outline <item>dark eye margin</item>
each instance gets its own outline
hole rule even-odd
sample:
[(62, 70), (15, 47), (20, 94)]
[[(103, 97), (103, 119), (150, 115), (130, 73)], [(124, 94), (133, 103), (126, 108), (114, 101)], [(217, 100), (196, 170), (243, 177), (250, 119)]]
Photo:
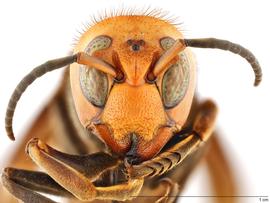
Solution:
[(189, 62), (187, 56), (183, 52), (179, 54), (179, 61), (171, 66), (165, 73), (162, 80), (161, 88), (163, 103), (166, 109), (170, 109), (173, 108), (179, 104), (180, 102), (184, 97), (187, 91), (189, 83), (190, 76), (189, 71)]
[[(100, 108), (104, 107), (107, 99), (108, 91), (109, 87), (109, 83), (107, 74), (101, 71), (94, 68), (84, 66), (86, 65), (81, 65), (80, 68), (80, 72), (79, 77), (81, 89), (83, 94), (89, 102), (95, 106)], [(100, 35), (100, 36), (95, 37), (88, 45), (85, 49), (85, 52), (91, 55), (96, 51), (103, 50), (109, 48), (112, 42), (112, 39), (108, 36), (104, 35)]]

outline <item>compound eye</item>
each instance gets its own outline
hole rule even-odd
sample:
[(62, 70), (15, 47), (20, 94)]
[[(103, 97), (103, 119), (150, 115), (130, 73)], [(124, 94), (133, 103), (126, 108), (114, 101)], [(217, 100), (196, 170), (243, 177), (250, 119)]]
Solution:
[[(91, 67), (88, 67), (84, 65), (80, 65), (80, 84), (82, 91), (84, 95), (87, 99), (90, 102), (95, 106), (100, 107), (104, 107), (107, 97), (109, 85), (107, 74), (103, 73), (103, 72)], [(85, 50), (85, 52), (91, 55), (96, 51), (106, 49), (110, 47), (112, 41), (110, 37), (106, 36), (98, 36), (89, 43)]]
[[(184, 97), (187, 91), (189, 83), (190, 76), (189, 72), (190, 68), (190, 66), (187, 55), (186, 55), (185, 51), (184, 51), (179, 54), (179, 59), (175, 64), (171, 65), (165, 73), (163, 77), (161, 88), (162, 90), (162, 96), (164, 105), (167, 109), (175, 107)], [(161, 39), (160, 43), (163, 49), (166, 50), (170, 48), (174, 43), (174, 39), (167, 37), (162, 39)]]

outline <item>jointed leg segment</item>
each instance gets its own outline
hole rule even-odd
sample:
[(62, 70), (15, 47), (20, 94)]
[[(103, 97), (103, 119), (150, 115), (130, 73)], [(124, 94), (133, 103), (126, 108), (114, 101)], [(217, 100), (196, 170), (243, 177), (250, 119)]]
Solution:
[(82, 200), (104, 199), (125, 200), (137, 195), (140, 190), (143, 183), (142, 179), (131, 180), (123, 184), (105, 187), (95, 187), (93, 183), (101, 173), (110, 168), (116, 167), (118, 164), (117, 160), (105, 153), (99, 153), (86, 156), (77, 156), (65, 154), (55, 150), (36, 139), (33, 140), (28, 143), (28, 152), (31, 158), (57, 182), (79, 199)]
[[(193, 128), (190, 133), (187, 134), (184, 139), (176, 143), (171, 147), (165, 151), (161, 153), (156, 157), (151, 160), (143, 162), (142, 164), (130, 166), (127, 167), (129, 172), (130, 177), (132, 178), (145, 177), (143, 178), (158, 176), (156, 175), (161, 175), (174, 167), (179, 164), (189, 155), (198, 148), (201, 143), (209, 138), (213, 132), (217, 111), (217, 107), (212, 101), (208, 100), (203, 103), (199, 106), (199, 110), (196, 116), (194, 121)], [(174, 136), (180, 136), (179, 134)]]
[(67, 191), (59, 185), (50, 177), (46, 174), (39, 172), (29, 171), (17, 169), (9, 168), (5, 168), (2, 174), (2, 181), (5, 188), (17, 198), (23, 201), (28, 203), (32, 202), (45, 203), (55, 203), (55, 202), (40, 194), (35, 191), (56, 195), (67, 196), (71, 197), (72, 195)]
[[(212, 133), (217, 110), (215, 105), (210, 101), (205, 101), (200, 107), (194, 122), (193, 129), (182, 138), (181, 135), (174, 135), (181, 138), (173, 145), (159, 154), (159, 155), (151, 160), (142, 163), (138, 165), (126, 165), (127, 169), (127, 174), (129, 178), (127, 182), (116, 185), (101, 187), (96, 186), (92, 183), (103, 173), (107, 170), (119, 167), (120, 161), (108, 154), (102, 152), (89, 155), (80, 156), (76, 155), (71, 155), (60, 152), (43, 143), (37, 139), (32, 139), (27, 146), (27, 151), (29, 155), (39, 167), (46, 171), (49, 175), (39, 172), (33, 172), (14, 169), (6, 169), (2, 176), (5, 187), (19, 199), (28, 202), (35, 200), (35, 202), (53, 202), (53, 201), (33, 191), (43, 192), (57, 195), (70, 197), (74, 196), (79, 199), (85, 201), (90, 201), (95, 199), (106, 200), (114, 200), (123, 201), (131, 199), (138, 195), (143, 185), (145, 178), (161, 175), (179, 164), (198, 147), (203, 141), (207, 140)], [(173, 202), (173, 198), (174, 194), (179, 192), (179, 186), (171, 182), (165, 181), (166, 191), (165, 197), (160, 198), (157, 202)]]
[(83, 201), (90, 201), (95, 199), (108, 200), (115, 200), (124, 201), (128, 199), (131, 199), (138, 195), (143, 184), (143, 179), (134, 179), (122, 184), (103, 187), (97, 187), (92, 183), (105, 171), (118, 166), (118, 160), (107, 154), (102, 152), (83, 156), (71, 155), (60, 152), (43, 143), (37, 139), (32, 139), (27, 146), (27, 152), (36, 163), (38, 165), (48, 173), (48, 175), (40, 172), (27, 171), (18, 169), (6, 168), (2, 176), (2, 179), (5, 186), (15, 197), (25, 202), (55, 202), (33, 191), (36, 191), (56, 195), (72, 197), (74, 196)]
[(179, 185), (170, 179), (169, 178), (165, 178), (160, 180), (160, 184), (162, 184), (165, 189), (165, 194), (156, 201), (155, 203), (174, 203), (177, 198), (177, 197), (179, 193)]

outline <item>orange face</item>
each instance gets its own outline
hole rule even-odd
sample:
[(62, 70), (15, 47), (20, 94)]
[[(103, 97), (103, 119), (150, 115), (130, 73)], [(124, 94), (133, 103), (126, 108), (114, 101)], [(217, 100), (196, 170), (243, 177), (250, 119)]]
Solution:
[(132, 162), (147, 160), (156, 155), (174, 134), (181, 129), (185, 122), (189, 113), (195, 89), (195, 66), (192, 55), (187, 48), (177, 55), (167, 64), (167, 68), (158, 75), (153, 81), (148, 81), (157, 61), (165, 51), (171, 47), (176, 39), (184, 38), (177, 28), (164, 20), (149, 16), (117, 16), (105, 19), (93, 26), (83, 34), (75, 48), (74, 53), (84, 52), (101, 59), (114, 67), (117, 77), (115, 78), (94, 68), (76, 64), (72, 64), (70, 70), (71, 86), (76, 109), (79, 118), (82, 124), (102, 139), (114, 153), (129, 157)]

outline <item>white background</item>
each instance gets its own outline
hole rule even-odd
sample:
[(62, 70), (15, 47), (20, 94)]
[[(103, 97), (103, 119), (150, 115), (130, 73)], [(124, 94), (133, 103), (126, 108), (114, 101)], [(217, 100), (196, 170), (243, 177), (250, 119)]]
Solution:
[[(270, 85), (270, 56), (269, 30), (270, 10), (269, 1), (265, 0), (255, 1), (239, 0), (213, 1), (207, 0), (201, 1), (189, 0), (183, 1), (139, 0), (113, 1), (109, 0), (91, 1), (54, 1), (50, 0), (42, 1), (12, 1), (0, 2), (0, 122), (0, 165), (2, 167), (5, 159), (20, 140), (20, 136), (27, 128), (37, 112), (44, 102), (48, 101), (52, 92), (57, 86), (61, 71), (56, 71), (43, 77), (28, 89), (19, 103), (14, 122), (14, 128), (17, 139), (14, 144), (8, 139), (4, 130), (4, 115), (8, 100), (13, 90), (22, 77), (34, 67), (50, 59), (65, 56), (72, 48), (73, 37), (82, 30), (83, 24), (88, 22), (92, 15), (105, 9), (137, 6), (139, 8), (150, 6), (154, 8), (161, 8), (173, 15), (179, 17), (178, 22), (183, 22), (182, 27), (187, 38), (213, 37), (227, 39), (240, 44), (252, 50), (259, 60), (264, 74), (262, 84), (256, 88), (252, 86), (254, 78), (252, 70), (246, 61), (235, 55), (223, 51), (194, 49), (198, 63), (198, 94), (203, 98), (213, 98), (219, 106), (219, 113), (217, 126), (221, 133), (225, 148), (237, 171), (239, 184), (243, 187), (240, 195), (270, 195), (269, 171), (270, 139), (269, 127), (270, 105), (269, 89)], [(201, 183), (205, 179), (199, 175), (204, 171), (198, 170), (184, 194), (189, 195), (208, 195), (202, 188), (207, 183)], [(259, 198), (241, 199), (240, 202), (259, 202)], [(201, 202), (201, 199), (185, 199), (185, 202)]]

